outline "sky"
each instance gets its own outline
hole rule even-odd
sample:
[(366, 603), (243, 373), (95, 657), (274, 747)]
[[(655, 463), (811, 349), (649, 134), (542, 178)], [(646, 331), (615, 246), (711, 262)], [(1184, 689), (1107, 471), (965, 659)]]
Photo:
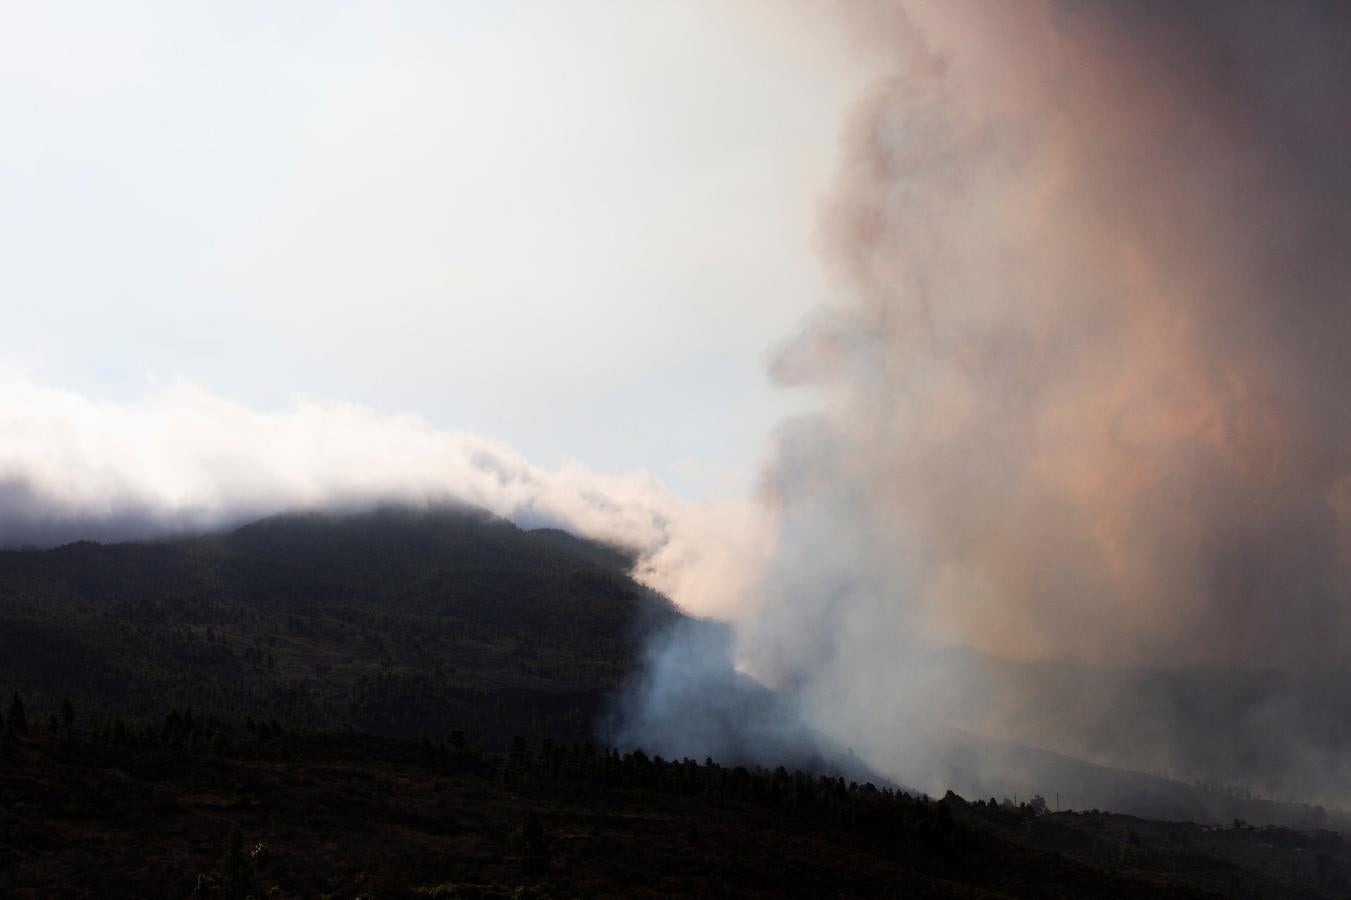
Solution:
[(0, 374), (100, 402), (139, 404), (180, 383), (265, 415), (311, 404), (353, 404), (380, 415), (411, 414), (438, 428), (468, 431), (504, 442), (541, 467), (576, 464), (604, 473), (649, 472), (683, 497), (715, 500), (743, 494), (763, 456), (767, 433), (800, 399), (772, 387), (765, 373), (766, 350), (832, 290), (816, 253), (820, 199), (834, 171), (840, 118), (862, 83), (826, 57), (838, 49), (779, 30), (741, 3), (574, 2), (0, 4), (0, 264)]

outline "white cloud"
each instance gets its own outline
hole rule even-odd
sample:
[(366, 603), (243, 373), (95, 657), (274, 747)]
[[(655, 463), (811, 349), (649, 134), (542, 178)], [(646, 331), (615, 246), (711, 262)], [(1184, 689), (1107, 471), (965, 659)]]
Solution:
[(680, 499), (646, 471), (604, 476), (574, 464), (548, 469), (533, 465), (506, 444), (469, 432), (438, 429), (413, 414), (383, 415), (355, 405), (299, 402), (280, 412), (260, 412), (181, 380), (157, 387), (133, 402), (106, 401), (0, 372), (0, 541), (46, 543), (84, 538), (142, 538), (170, 532), (224, 527), (254, 517), (295, 509), (348, 507), (387, 501), (421, 504), (452, 500), (480, 505), (525, 527), (550, 525), (639, 550), (639, 577), (693, 612), (706, 613), (725, 609), (737, 592), (747, 590), (768, 550), (768, 520), (749, 503), (699, 504)]
[[(179, 374), (262, 409), (300, 391), (319, 399), (415, 410), (440, 425), (462, 425), (506, 438), (535, 459), (555, 463), (570, 454), (598, 468), (661, 467), (689, 455), (750, 473), (768, 430), (786, 404), (764, 380), (759, 357), (767, 340), (822, 298), (824, 277), (810, 251), (817, 198), (833, 167), (836, 117), (852, 84), (763, 31), (734, 4), (532, 3), (264, 4), (3, 4), (0, 35), (0, 294), (5, 316), (0, 351), (40, 357), (45, 380), (124, 400), (138, 393), (143, 369)], [(661, 407), (661, 421), (629, 422)]]

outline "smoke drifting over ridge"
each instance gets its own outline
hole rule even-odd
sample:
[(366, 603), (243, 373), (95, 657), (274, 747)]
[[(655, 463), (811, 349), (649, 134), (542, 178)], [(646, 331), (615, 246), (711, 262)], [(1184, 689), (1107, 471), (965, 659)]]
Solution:
[(646, 473), (606, 477), (573, 465), (551, 470), (533, 466), (505, 444), (468, 432), (440, 430), (412, 415), (379, 415), (358, 406), (302, 404), (281, 412), (261, 413), (181, 381), (131, 403), (95, 401), (79, 394), (11, 377), (0, 381), (0, 545), (49, 545), (81, 539), (128, 540), (226, 527), (278, 512), (314, 508), (339, 510), (395, 501), (416, 505), (452, 501), (479, 505), (524, 527), (554, 526), (633, 549), (639, 554), (638, 576), (694, 611), (729, 603), (728, 593), (744, 592), (748, 561), (766, 552), (755, 510), (746, 504), (703, 505), (681, 500)]
[[(805, 696), (814, 721), (902, 780), (929, 786), (940, 776), (914, 772), (919, 729), (955, 725), (1130, 766), (1257, 785), (1283, 795), (1351, 798), (1351, 775), (1338, 754), (1351, 744), (1347, 703), (1336, 689), (1351, 634), (1351, 97), (1351, 8), (1339, 3), (957, 3), (832, 5), (891, 66), (846, 131), (846, 165), (827, 215), (826, 244), (849, 299), (821, 312), (773, 357), (776, 380), (822, 393), (823, 412), (784, 425), (764, 484), (783, 531), (761, 605), (744, 615), (738, 652), (748, 672)], [(963, 645), (1006, 660), (1068, 660), (1054, 672), (937, 652), (942, 645)]]

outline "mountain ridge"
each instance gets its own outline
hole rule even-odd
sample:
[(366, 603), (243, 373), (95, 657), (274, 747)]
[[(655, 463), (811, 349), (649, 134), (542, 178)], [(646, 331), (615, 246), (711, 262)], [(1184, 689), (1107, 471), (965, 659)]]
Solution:
[[(473, 506), (413, 508), (387, 506), (356, 513), (286, 512), (215, 534), (107, 544), (83, 540), (44, 550), (0, 551), (0, 636), (10, 651), (0, 657), (0, 690), (21, 692), (38, 711), (55, 711), (64, 698), (101, 715), (154, 720), (170, 705), (238, 719), (247, 716), (307, 728), (353, 728), (381, 735), (413, 737), (463, 731), (484, 747), (503, 749), (516, 737), (613, 742), (674, 757), (711, 755), (730, 763), (786, 764), (884, 783), (865, 762), (804, 725), (791, 700), (738, 676), (730, 662), (730, 635), (719, 625), (686, 618), (670, 601), (628, 576), (625, 551), (553, 529), (525, 529)], [(916, 763), (945, 773), (943, 785), (973, 796), (1063, 790), (1069, 803), (1163, 817), (1321, 825), (1314, 807), (1220, 796), (1189, 785), (1023, 745), (969, 735), (934, 742), (933, 759)], [(645, 695), (655, 664), (688, 666), (670, 673), (660, 706)], [(653, 654), (680, 634), (701, 658)], [(1001, 784), (985, 775), (1003, 772)]]
[(19, 650), (0, 659), (0, 683), (50, 707), (68, 694), (85, 706), (129, 716), (157, 716), (164, 703), (271, 718), (311, 727), (348, 725), (396, 735), (468, 727), (496, 746), (521, 731), (577, 738), (637, 658), (644, 631), (679, 615), (672, 604), (617, 569), (611, 548), (522, 529), (483, 510), (460, 506), (423, 509), (381, 507), (354, 514), (289, 513), (260, 520), (223, 533), (114, 544), (76, 542), (44, 550), (0, 551), (0, 629)]

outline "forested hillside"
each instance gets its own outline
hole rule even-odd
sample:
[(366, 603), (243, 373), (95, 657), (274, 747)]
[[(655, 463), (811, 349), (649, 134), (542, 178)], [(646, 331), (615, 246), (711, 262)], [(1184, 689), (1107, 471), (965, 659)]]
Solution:
[[(726, 669), (701, 664), (702, 679), (661, 725), (670, 734), (705, 728), (735, 730), (739, 738), (703, 761), (662, 759), (660, 746), (617, 753), (596, 726), (635, 673), (649, 636), (704, 628), (628, 577), (626, 554), (554, 530), (525, 531), (477, 509), (439, 509), (274, 517), (223, 534), (139, 544), (92, 544), (0, 554), (0, 879), (0, 895), (39, 896), (333, 896), (350, 897), (745, 896), (1115, 897), (1168, 895), (1339, 896), (1351, 882), (1351, 858), (1339, 834), (1169, 825), (1093, 812), (1052, 814), (1037, 805), (909, 798), (792, 717), (779, 697)], [(748, 759), (783, 767), (738, 766)]]
[[(836, 778), (615, 753), (586, 744), (514, 743), (506, 753), (486, 753), (464, 742), (379, 738), (363, 734), (297, 734), (250, 721), (241, 726), (172, 710), (157, 723), (128, 728), (73, 712), (54, 723), (0, 731), (0, 896), (183, 897), (487, 898), (741, 896), (994, 898), (1199, 897), (1205, 894), (1153, 871), (1071, 858), (1024, 844), (1016, 826), (986, 827), (954, 799), (935, 802)], [(1211, 859), (1202, 875), (1228, 879), (1233, 866)], [(1103, 839), (1113, 851), (1124, 839)]]
[(669, 602), (628, 578), (625, 554), (553, 530), (527, 531), (473, 508), (389, 509), (350, 515), (297, 514), (267, 519), (225, 534), (155, 542), (107, 545), (79, 543), (49, 550), (0, 552), (0, 689), (20, 691), (36, 709), (51, 710), (67, 697), (84, 709), (132, 720), (161, 716), (166, 706), (195, 709), (201, 714), (277, 721), (291, 727), (354, 728), (379, 734), (416, 736), (462, 729), (487, 746), (503, 746), (515, 734), (586, 740), (600, 705), (633, 665), (644, 635), (679, 616)]

